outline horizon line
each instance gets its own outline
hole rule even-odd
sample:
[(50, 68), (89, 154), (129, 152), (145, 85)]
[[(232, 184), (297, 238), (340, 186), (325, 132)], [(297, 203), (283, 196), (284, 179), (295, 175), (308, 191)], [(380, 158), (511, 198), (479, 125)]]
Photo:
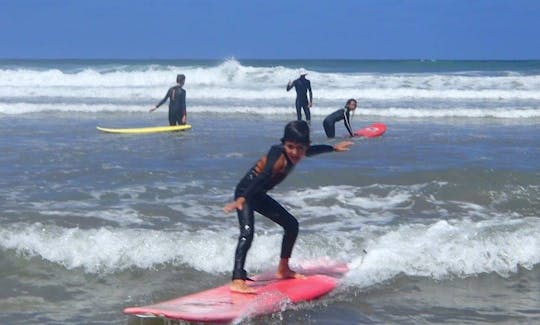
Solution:
[(134, 58), (112, 57), (67, 57), (63, 58), (57, 57), (20, 57), (16, 58), (12, 57), (0, 57), (0, 60), (5, 61), (12, 60), (14, 61), (19, 60), (23, 61), (36, 60), (52, 60), (80, 61), (87, 60), (103, 61), (110, 60), (133, 61), (226, 61), (230, 60), (243, 61), (414, 61), (425, 62), (448, 61), (468, 61), (472, 62), (491, 61), (540, 61), (540, 58), (519, 58), (513, 59), (491, 58), (482, 59), (474, 58), (405, 58), (241, 58), (230, 56), (232, 57), (218, 58)]

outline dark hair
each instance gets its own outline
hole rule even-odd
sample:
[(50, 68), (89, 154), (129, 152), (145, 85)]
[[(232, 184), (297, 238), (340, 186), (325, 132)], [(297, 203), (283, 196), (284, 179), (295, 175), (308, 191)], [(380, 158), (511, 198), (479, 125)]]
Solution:
[(183, 83), (185, 80), (185, 75), (183, 74), (178, 74), (176, 79), (177, 83)]
[(348, 99), (345, 106), (347, 106), (352, 102), (354, 101), (357, 105), (357, 100), (353, 98), (349, 99)]
[(299, 143), (310, 146), (310, 134), (309, 126), (306, 121), (300, 120), (292, 121), (287, 124), (284, 129), (284, 134), (281, 140), (282, 144), (286, 141), (290, 141)]

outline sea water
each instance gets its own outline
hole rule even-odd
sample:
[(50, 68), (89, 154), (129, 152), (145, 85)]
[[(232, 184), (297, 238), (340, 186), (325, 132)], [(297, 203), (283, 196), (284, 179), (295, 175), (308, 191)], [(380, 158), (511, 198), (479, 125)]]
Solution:
[[(321, 124), (325, 116), (342, 107), (350, 97), (359, 100), (352, 122), (355, 129), (377, 122), (385, 122), (389, 131), (378, 139), (355, 139), (351, 151), (306, 158), (284, 182), (269, 193), (300, 220), (300, 232), (290, 264), (297, 266), (313, 261), (345, 260), (351, 268), (336, 291), (316, 301), (293, 306), (282, 312), (240, 322), (303, 324), (469, 323), (540, 323), (540, 61), (242, 61), (231, 59), (223, 61), (152, 61), (86, 60), (0, 61), (0, 324), (139, 324), (121, 312), (124, 307), (149, 304), (224, 284), (230, 279), (238, 230), (236, 214), (225, 214), (221, 207), (232, 200), (235, 185), (257, 159), (281, 138), (285, 123), (296, 118), (294, 90), (286, 92), (286, 83), (298, 77), (299, 68), (306, 68), (313, 87), (312, 142), (332, 144), (345, 138), (346, 130), (340, 121), (336, 124), (338, 139), (327, 141)], [(165, 94), (179, 73), (186, 74), (187, 110), (191, 131), (144, 135), (113, 135), (98, 132), (95, 127), (139, 127), (167, 125), (167, 104), (152, 113), (148, 112)], [(257, 214), (255, 238), (245, 266), (251, 275), (276, 268), (283, 229)]]

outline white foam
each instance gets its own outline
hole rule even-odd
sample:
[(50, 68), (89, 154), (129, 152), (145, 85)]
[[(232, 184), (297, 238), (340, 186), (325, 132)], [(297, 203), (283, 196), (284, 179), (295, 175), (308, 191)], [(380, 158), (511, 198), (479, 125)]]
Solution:
[[(89, 66), (80, 71), (70, 72), (54, 69), (0, 69), (0, 113), (13, 114), (54, 110), (95, 112), (104, 111), (146, 111), (158, 102), (173, 83), (176, 73), (184, 73), (188, 76), (185, 87), (188, 94), (188, 110), (197, 112), (281, 114), (292, 109), (295, 95), (293, 90), (287, 93), (284, 88), (288, 80), (297, 77), (297, 69), (283, 66), (269, 67), (244, 66), (232, 59), (215, 66), (160, 66), (154, 65), (130, 66), (116, 66), (107, 69)], [(358, 114), (403, 117), (474, 117), (525, 118), (538, 117), (540, 113), (538, 102), (540, 98), (540, 76), (516, 74), (495, 76), (474, 74), (424, 73), (411, 74), (397, 73), (392, 74), (374, 73), (346, 73), (309, 71), (309, 76), (312, 81), (315, 96), (313, 114), (327, 114), (343, 106), (346, 99), (353, 97), (359, 100)]]
[(517, 272), (519, 266), (529, 269), (540, 263), (540, 239), (538, 235), (540, 228), (540, 220), (536, 218), (512, 219), (495, 218), (491, 220), (476, 222), (469, 220), (438, 221), (427, 225), (416, 224), (399, 226), (392, 229), (381, 229), (373, 225), (367, 232), (384, 233), (379, 236), (371, 236), (365, 246), (368, 252), (364, 259), (358, 257), (350, 264), (352, 271), (348, 280), (351, 284), (367, 286), (390, 280), (400, 274), (441, 279), (455, 276), (462, 277), (495, 272), (503, 276)]
[[(25, 68), (13, 69), (0, 69), (0, 87), (41, 87), (45, 86), (98, 87), (147, 87), (151, 85), (162, 87), (172, 84), (177, 73), (184, 73), (187, 77), (186, 84), (198, 87), (228, 87), (244, 89), (258, 89), (263, 91), (276, 87), (284, 89), (288, 81), (298, 77), (297, 69), (280, 66), (270, 67), (260, 67), (244, 66), (232, 59), (215, 66), (160, 66), (152, 65), (133, 67), (118, 66), (114, 68), (103, 70), (97, 67), (89, 67), (77, 72), (65, 72), (55, 68), (45, 70)], [(500, 90), (511, 89), (519, 91), (536, 90), (540, 88), (540, 76), (519, 74), (499, 76), (484, 76), (473, 73), (460, 75), (444, 73), (397, 73), (391, 74), (354, 72), (346, 73), (309, 71), (309, 77), (319, 88), (328, 89), (370, 89), (437, 90)]]
[[(540, 219), (521, 216), (517, 213), (506, 214), (468, 202), (443, 201), (428, 197), (424, 199), (440, 213), (440, 218), (403, 217), (413, 211), (414, 203), (428, 188), (447, 185), (443, 181), (404, 186), (374, 184), (363, 187), (346, 185), (278, 191), (272, 195), (299, 219), (301, 231), (295, 247), (292, 263), (321, 258), (349, 261), (351, 271), (346, 281), (351, 285), (365, 287), (392, 280), (401, 274), (439, 279), (450, 277), (463, 277), (495, 272), (504, 276), (517, 272), (518, 265), (530, 269), (540, 263)], [(92, 200), (86, 200), (84, 204), (71, 202), (52, 204), (40, 203), (32, 208), (63, 218), (68, 215), (99, 218), (111, 221), (112, 226), (86, 229), (35, 223), (8, 224), (0, 230), (0, 249), (14, 251), (24, 256), (37, 257), (70, 269), (80, 269), (90, 273), (116, 272), (132, 268), (151, 269), (165, 264), (180, 265), (211, 273), (227, 273), (231, 271), (238, 233), (236, 217), (222, 213), (221, 207), (230, 199), (231, 193), (219, 189), (207, 188), (204, 195), (189, 194), (191, 188), (199, 189), (202, 185), (199, 181), (185, 184), (156, 184), (152, 186), (171, 194), (166, 196), (145, 199), (181, 212), (184, 216), (175, 223), (163, 218), (159, 220), (159, 231), (152, 220), (161, 216), (145, 217), (129, 207), (148, 191), (143, 187), (117, 188), (115, 192), (129, 194), (122, 202), (105, 210), (94, 208)], [(252, 273), (274, 268), (279, 258), (282, 229), (268, 220), (257, 217), (255, 238), (247, 260), (247, 269)], [(97, 201), (109, 191), (94, 191), (90, 193)], [(494, 204), (505, 201), (494, 193)], [(451, 216), (444, 208), (451, 205), (455, 212)], [(362, 261), (362, 249), (369, 251)], [(524, 195), (518, 187), (516, 195)]]
[[(481, 109), (462, 108), (436, 109), (427, 107), (415, 108), (407, 108), (389, 107), (387, 108), (363, 108), (355, 113), (356, 117), (369, 116), (408, 118), (446, 118), (450, 117), (461, 118), (486, 118), (517, 119), (540, 118), (540, 108), (519, 108), (492, 107)], [(149, 105), (117, 104), (86, 104), (60, 103), (56, 104), (16, 103), (12, 104), (0, 103), (0, 114), (7, 114), (11, 115), (51, 111), (70, 112), (127, 112), (148, 114)], [(291, 115), (296, 114), (294, 108), (287, 104), (270, 106), (236, 106), (232, 105), (227, 107), (199, 105), (189, 106), (188, 111), (195, 113), (242, 114), (253, 114), (265, 116), (280, 115)], [(335, 106), (312, 109), (312, 116), (325, 116), (335, 111)], [(152, 114), (167, 114), (167, 108)]]
[[(316, 104), (322, 101), (330, 101), (337, 102), (341, 107), (347, 99), (353, 97), (358, 99), (360, 103), (368, 101), (409, 100), (479, 100), (499, 102), (505, 100), (536, 100), (540, 99), (539, 89), (527, 90), (518, 90), (510, 89), (496, 90), (492, 89), (484, 90), (425, 89), (381, 88), (374, 88), (372, 84), (366, 88), (354, 87), (327, 88), (319, 84), (313, 101)], [(137, 87), (127, 85), (105, 86), (77, 86), (70, 84), (54, 86), (47, 85), (35, 86), (30, 89), (8, 85), (0, 87), (0, 96), (7, 97), (17, 100), (40, 99), (50, 98), (54, 100), (63, 99), (105, 100), (112, 99), (116, 100), (156, 102), (162, 99), (171, 85), (158, 86), (154, 84)], [(185, 88), (188, 95), (188, 100), (214, 100), (233, 99), (238, 101), (247, 100), (283, 100), (294, 101), (294, 93), (287, 92), (279, 87), (274, 87), (262, 89), (253, 89), (226, 85), (208, 86), (186, 85)]]
[[(358, 232), (329, 232), (301, 233), (293, 254), (293, 263), (313, 259), (326, 258), (350, 261), (351, 271), (346, 281), (352, 285), (365, 287), (390, 280), (401, 274), (441, 279), (453, 276), (463, 277), (495, 272), (504, 276), (517, 272), (518, 266), (530, 269), (540, 262), (540, 240), (537, 235), (540, 231), (540, 222), (537, 218), (511, 219), (497, 219), (477, 222), (466, 220), (439, 221), (429, 224), (413, 224), (394, 226), (366, 226)], [(94, 229), (64, 228), (39, 224), (17, 224), (0, 229), (0, 246), (27, 256), (36, 256), (48, 261), (59, 264), (69, 269), (80, 268), (89, 273), (112, 272), (132, 268), (154, 268), (164, 263), (179, 265), (184, 263), (197, 270), (215, 273), (230, 273), (236, 241), (236, 227), (219, 232), (202, 230), (196, 232), (182, 231), (161, 231), (145, 229), (100, 228)], [(281, 230), (274, 231), (258, 231), (248, 257), (247, 268), (252, 272), (274, 268), (279, 258)], [(369, 253), (362, 257), (364, 247)]]
[[(392, 186), (376, 184), (364, 187), (345, 185), (319, 187), (315, 189), (302, 189), (273, 195), (280, 201), (298, 211), (305, 217), (323, 217), (332, 216), (337, 218), (336, 226), (346, 224), (350, 221), (357, 224), (359, 221), (366, 222), (387, 223), (397, 216), (395, 211), (409, 209), (415, 196), (420, 195), (425, 187), (438, 184), (427, 183), (407, 186)], [(378, 214), (376, 219), (371, 218), (373, 213)], [(323, 226), (328, 228), (328, 223)]]
[(472, 108), (460, 107), (445, 109), (415, 108), (402, 108), (388, 107), (390, 108), (378, 109), (363, 109), (356, 115), (409, 118), (427, 118), (431, 117), (436, 118), (445, 118), (449, 117), (466, 118), (490, 118), (515, 119), (536, 118), (540, 117), (540, 108), (515, 107), (510, 109), (506, 107), (491, 107), (482, 109), (478, 108)]
[[(90, 273), (105, 272), (111, 272), (135, 267), (142, 268), (151, 268), (163, 263), (186, 263), (200, 270), (215, 272), (219, 266), (225, 264), (224, 256), (232, 256), (232, 252), (225, 254), (222, 250), (233, 247), (232, 240), (206, 231), (201, 231), (196, 234), (181, 231), (177, 232), (167, 232), (143, 229), (112, 229), (106, 228), (92, 229), (66, 228), (37, 224), (30, 225), (18, 225), (2, 229), (0, 243), (3, 249), (13, 249), (24, 255), (37, 256), (49, 261), (62, 265), (68, 269), (81, 268)], [(222, 240), (215, 240), (216, 236)], [(222, 241), (230, 243), (224, 245)]]

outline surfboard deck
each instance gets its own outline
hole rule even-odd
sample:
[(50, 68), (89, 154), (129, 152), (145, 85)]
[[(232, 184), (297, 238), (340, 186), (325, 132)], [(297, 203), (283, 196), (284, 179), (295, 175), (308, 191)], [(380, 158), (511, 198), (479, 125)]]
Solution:
[(186, 125), (166, 126), (145, 127), (139, 128), (104, 128), (97, 125), (96, 129), (103, 132), (117, 134), (145, 134), (154, 133), (167, 132), (180, 131), (187, 130), (192, 128), (192, 126), (188, 124), (184, 124)]
[(123, 313), (143, 317), (158, 317), (176, 320), (199, 322), (224, 323), (236, 320), (280, 311), (285, 309), (288, 305), (319, 298), (336, 288), (339, 280), (348, 270), (347, 264), (338, 262), (330, 262), (325, 264), (314, 265), (298, 268), (301, 273), (306, 275), (306, 279), (276, 279), (272, 272), (255, 276), (253, 282), (247, 281), (248, 285), (256, 289), (257, 294), (246, 294), (231, 292), (228, 284), (215, 288), (147, 306), (125, 308)]
[(356, 136), (361, 136), (369, 138), (381, 136), (382, 135), (386, 132), (387, 128), (385, 124), (377, 122), (370, 125), (366, 127), (360, 129), (353, 133)]

